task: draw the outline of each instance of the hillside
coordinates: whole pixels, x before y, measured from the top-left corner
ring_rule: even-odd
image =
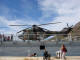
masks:
[[[73,35],[80,35],[80,22],[79,22],[73,27],[72,31],[69,32]]]

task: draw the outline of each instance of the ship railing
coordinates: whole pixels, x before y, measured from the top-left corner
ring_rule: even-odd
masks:
[[[67,41],[65,42],[70,41],[80,41],[80,35],[76,35],[66,34],[21,34],[23,35],[15,34],[16,35],[12,34],[4,34],[0,35],[0,42],[5,41],[22,41],[26,40],[24,41],[31,40],[36,41],[40,40],[45,41],[57,41],[55,42],[63,41]]]

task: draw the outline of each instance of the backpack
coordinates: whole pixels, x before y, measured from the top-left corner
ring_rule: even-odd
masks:
[[[65,47],[65,52],[67,52],[67,49]]]

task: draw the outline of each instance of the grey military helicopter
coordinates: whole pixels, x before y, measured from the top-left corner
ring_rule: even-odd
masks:
[[[50,36],[51,34],[55,33],[54,31],[51,31],[44,28],[43,28],[39,26],[43,26],[43,25],[49,25],[49,24],[57,24],[62,22],[56,22],[56,23],[47,23],[47,24],[40,24],[40,25],[36,25],[35,23],[34,25],[9,25],[9,26],[30,26],[31,27],[25,28],[25,29],[21,30],[19,32],[16,33],[18,34],[18,37],[24,41],[26,40],[33,40],[33,41],[36,41],[37,40],[40,41],[42,39],[40,38],[42,36],[44,37],[44,39]],[[43,36],[43,35],[46,35],[46,36]],[[21,34],[19,34],[20,32]],[[58,33],[58,32],[55,32]],[[21,33],[22,32],[22,33]]]

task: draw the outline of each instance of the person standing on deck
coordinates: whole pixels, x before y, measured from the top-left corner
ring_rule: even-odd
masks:
[[[67,51],[67,50],[64,44],[62,44],[61,49],[62,54],[61,52],[61,58],[64,59],[65,59],[65,55]]]
[[[46,48],[43,55],[43,60],[50,60],[50,54],[49,54],[47,50],[46,52]]]

